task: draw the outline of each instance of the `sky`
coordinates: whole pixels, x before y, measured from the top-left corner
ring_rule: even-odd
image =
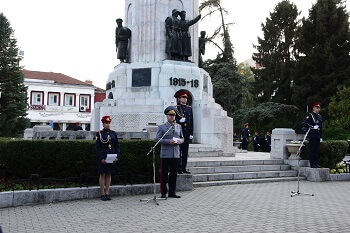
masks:
[[[13,0],[0,0],[0,10],[9,20],[20,49],[24,51],[24,58],[21,64],[25,69],[39,71],[62,73],[82,81],[90,80],[98,87],[105,88],[105,84],[109,74],[119,62],[115,49],[115,18],[124,18],[124,0]],[[230,12],[226,22],[233,22],[234,24],[231,29],[231,37],[235,50],[235,57],[239,63],[251,58],[254,51],[253,44],[257,44],[257,36],[262,36],[261,25],[266,19],[280,0],[222,0],[224,7]],[[291,0],[301,13],[299,17],[308,16],[308,11],[317,0]],[[219,17],[211,17],[199,22],[199,31],[205,30],[209,35],[219,23]],[[218,51],[214,47],[207,45],[205,59],[214,58]],[[346,10],[350,11],[349,3]]]

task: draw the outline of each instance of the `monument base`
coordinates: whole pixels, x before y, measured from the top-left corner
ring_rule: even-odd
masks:
[[[190,93],[189,104],[191,104],[193,109],[194,127],[194,135],[193,143],[198,143],[207,145],[215,149],[219,149],[227,153],[231,153],[234,151],[232,142],[233,136],[233,119],[227,116],[227,112],[223,110],[221,106],[215,102],[212,93],[212,85],[210,76],[206,71],[197,67],[194,63],[177,61],[166,60],[156,63],[141,63],[121,64],[115,67],[114,71],[110,73],[107,86],[110,88],[105,92],[108,98],[101,103],[97,103],[93,113],[92,126],[92,130],[98,130],[102,128],[100,120],[103,115],[110,115],[112,119],[111,129],[124,132],[140,132],[145,131],[147,127],[164,124],[166,120],[163,110],[168,106],[177,104],[175,96],[177,92],[185,90]]]

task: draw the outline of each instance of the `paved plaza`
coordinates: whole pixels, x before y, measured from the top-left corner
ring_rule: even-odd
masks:
[[[103,202],[97,199],[57,203],[44,205],[4,208],[0,210],[0,222],[4,233],[41,232],[168,232],[282,232],[350,232],[350,182],[333,182],[317,183],[302,181],[300,191],[314,193],[314,197],[306,196],[290,197],[290,191],[296,189],[297,182],[285,182],[237,185],[199,188],[186,192],[179,192],[181,199],[170,199],[160,202],[159,207],[152,203],[141,203],[139,199],[152,197],[152,195],[121,197],[115,197],[111,202]]]

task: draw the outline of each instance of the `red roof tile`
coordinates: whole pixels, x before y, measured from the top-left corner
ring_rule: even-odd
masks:
[[[54,81],[55,83],[68,84],[79,85],[94,86],[87,83],[73,78],[63,74],[59,73],[50,72],[32,71],[26,70],[22,70],[23,73],[25,78],[31,79],[48,80]]]

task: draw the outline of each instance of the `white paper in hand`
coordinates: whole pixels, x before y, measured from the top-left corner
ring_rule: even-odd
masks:
[[[312,128],[314,129],[318,129],[319,127],[320,126],[316,125]]]
[[[173,137],[173,139],[177,145],[179,139],[175,137]]]
[[[116,159],[118,155],[116,154],[107,154],[107,157],[105,161],[107,162],[105,163],[113,163],[115,159]]]

